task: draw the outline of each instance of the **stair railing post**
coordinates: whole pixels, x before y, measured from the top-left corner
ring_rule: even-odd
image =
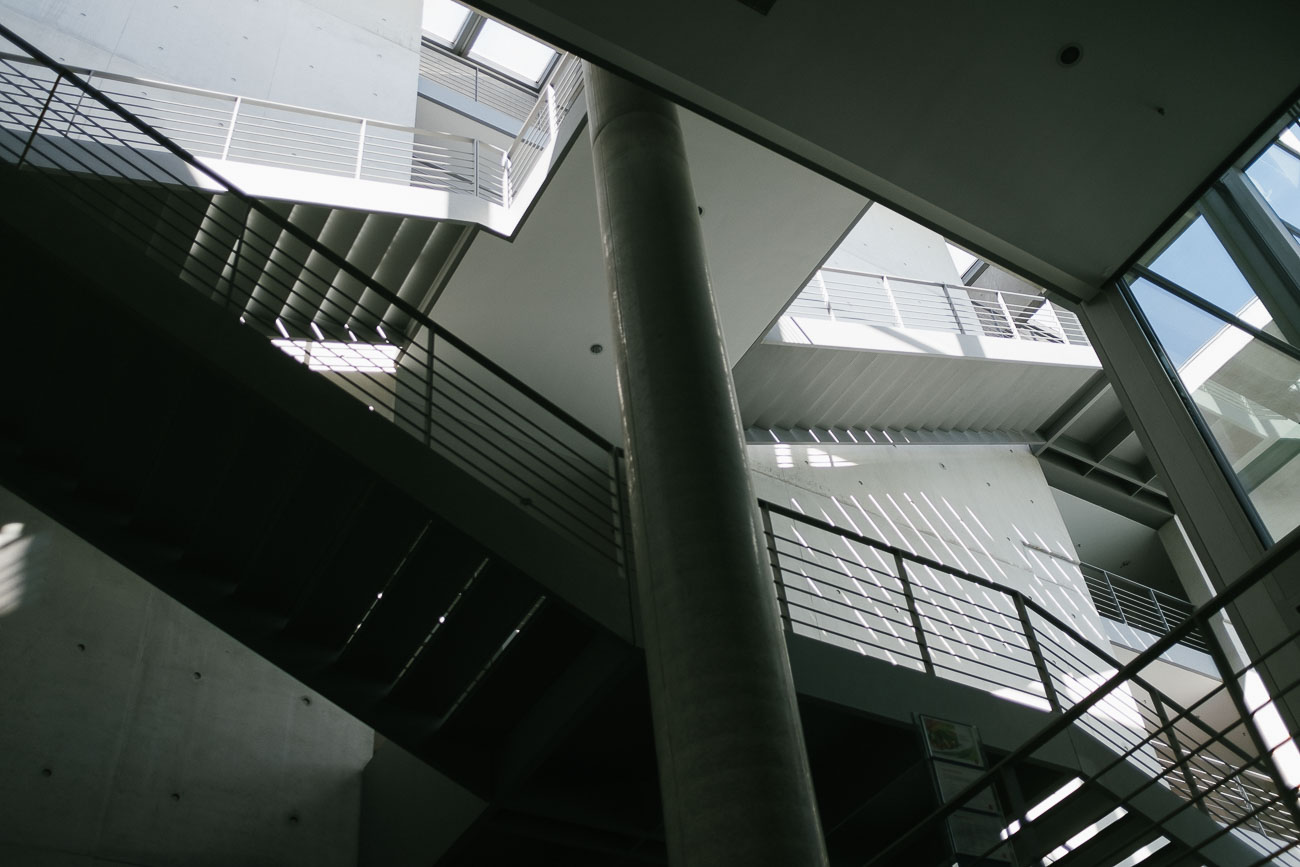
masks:
[[[40,112],[35,122],[16,164],[16,168],[20,168],[34,143],[54,97],[57,89],[62,80],[62,76],[59,72],[54,80]]]
[[[1169,632],[1171,628],[1169,623],[1164,613],[1163,608],[1153,588],[1148,587],[1147,589],[1152,601],[1165,633]]]
[[[1017,339],[1021,339],[1022,335],[1016,325],[1014,319],[1011,315],[1002,292],[995,292],[999,306],[1009,326],[1011,336]]]
[[[887,300],[889,304],[897,327],[903,328],[904,324],[900,309],[895,295],[890,285],[888,276],[883,275],[881,276],[884,292]]]
[[[354,179],[361,179],[364,154],[364,149],[367,132],[367,119],[363,118],[360,122],[358,148],[354,172]]]
[[[472,194],[477,198],[479,195],[479,141],[477,138],[473,140],[472,150],[473,168],[473,183]]]
[[[228,159],[229,154],[237,121],[242,104],[242,97],[236,96],[230,117],[228,123],[229,124],[223,145],[221,155],[222,160]]]
[[[425,406],[424,429],[424,440],[426,448],[432,448],[434,377],[435,347],[435,334],[431,328],[426,328],[428,335],[428,341],[425,378]]]
[[[1161,729],[1167,732],[1168,741],[1182,776],[1184,782],[1188,789],[1190,800],[1194,803],[1200,799],[1200,795],[1189,765],[1189,759],[1182,746],[1175,729],[1171,723],[1164,704],[1153,691],[1151,698],[1161,724]]]
[[[918,649],[925,672],[931,675],[935,674],[935,668],[925,635],[923,624],[911,585],[907,573],[904,560],[901,554],[895,553],[895,559],[896,569],[916,637]]]
[[[781,620],[785,627],[792,630],[793,624],[791,619],[778,551],[770,513],[766,505],[761,503],[760,508],[763,530],[773,575],[776,596]]]
[[[1120,620],[1124,625],[1129,625],[1128,621],[1126,617],[1110,577],[1110,573],[1099,569],[1101,573],[1101,577],[1105,584]]]
[[[954,323],[959,334],[966,334],[960,315],[958,313],[952,294],[948,285],[941,282],[939,285],[947,302],[954,319]]]
[[[1024,597],[1018,593],[1012,593],[1013,599],[1026,641],[1051,710],[1061,712],[1063,708],[1045,660],[1038,637],[1030,619]]]

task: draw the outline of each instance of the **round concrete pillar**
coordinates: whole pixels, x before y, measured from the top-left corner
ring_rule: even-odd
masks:
[[[614,319],[619,383],[637,561],[637,582],[670,860],[673,865],[813,866],[826,862],[786,648],[749,475],[735,396],[709,280],[699,218],[676,109],[671,103],[590,64],[585,69],[598,206]]]

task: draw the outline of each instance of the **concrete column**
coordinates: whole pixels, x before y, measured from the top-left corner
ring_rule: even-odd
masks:
[[[587,65],[585,71],[598,206],[614,318],[620,394],[638,567],[637,580],[670,861],[673,865],[817,865],[826,863],[791,674],[751,486],[735,396],[710,287],[696,203],[675,106],[603,70]]]
[[[1219,464],[1197,426],[1193,414],[1151,346],[1128,301],[1114,285],[1107,286],[1082,308],[1086,330],[1125,412],[1168,491],[1182,528],[1213,593],[1220,592],[1261,557],[1266,549],[1258,529],[1233,486],[1233,478]],[[1254,661],[1300,627],[1296,612],[1295,589],[1281,577],[1297,573],[1288,564],[1227,608],[1245,655]],[[1300,646],[1274,655],[1259,668],[1264,684],[1273,695],[1280,695],[1279,687],[1289,684],[1300,667]],[[1300,732],[1300,693],[1293,693],[1278,702],[1291,732]],[[1187,581],[1188,571],[1179,571],[1190,600],[1198,603],[1209,597],[1200,580]],[[1167,544],[1171,537],[1161,534]]]

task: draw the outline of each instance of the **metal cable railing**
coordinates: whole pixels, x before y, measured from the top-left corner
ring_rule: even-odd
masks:
[[[520,122],[526,120],[539,99],[538,92],[448,51],[425,37],[421,45],[420,64],[420,75],[478,103],[491,107]]]
[[[14,176],[14,188],[39,180],[40,199],[56,198],[66,208],[67,244],[77,228],[97,236],[109,231],[128,249],[168,271],[408,433],[542,521],[620,565],[626,563],[618,449],[349,262],[268,205],[251,198],[91,84],[0,25],[0,34],[26,56],[23,62],[0,58],[0,160]],[[194,190],[194,177],[201,177],[208,190]]]
[[[202,89],[80,68],[62,67],[95,87],[97,91],[196,157],[226,160],[466,195],[502,206],[515,199],[553,137],[552,116],[562,121],[581,94],[581,65],[568,56],[559,63],[539,96],[505,98],[487,97],[505,85],[474,84],[486,102],[525,121],[523,129],[509,150],[472,138]],[[95,101],[79,106],[81,122],[110,130],[136,144],[143,143],[135,130],[107,105]],[[27,74],[20,68],[36,62],[20,52],[4,55],[10,90],[21,90],[16,79]],[[40,72],[27,77],[39,80]]]
[[[509,174],[507,205],[517,200],[523,186],[554,139],[559,127],[576,106],[584,88],[581,61],[573,55],[564,55],[556,65],[549,79],[542,87],[539,100],[524,122],[520,132],[509,150],[506,160]]]
[[[1298,828],[1293,786],[1288,788],[1269,757],[1293,744],[1289,735],[1262,748],[1241,735],[1255,728],[1262,705],[1247,709],[1236,687],[1249,672],[1231,669],[1216,644],[1205,645],[1227,676],[1220,685],[1185,708],[1159,691],[1138,670],[1128,671],[1105,651],[1024,593],[770,503],[760,503],[781,614],[790,631],[1063,714],[1116,754],[1112,767],[1125,762],[1143,770],[1150,784],[1170,790],[1207,815],[1226,828],[1240,829],[1249,844],[1266,853],[1295,844]],[[1207,636],[1204,612],[1189,612],[1156,646],[1164,648],[1196,631]],[[1295,640],[1294,635],[1252,664],[1252,671]],[[1273,694],[1283,699],[1300,685],[1291,682]],[[1148,663],[1159,657],[1148,651],[1138,657]]]
[[[784,315],[845,321],[877,326],[927,330],[992,337],[1083,346],[1090,345],[1077,315],[1048,301],[1045,297],[833,268],[820,268],[787,309]]]
[[[1157,636],[1165,634],[1188,618],[1195,607],[1190,603],[1090,564],[1079,563],[1079,567],[1098,613],[1110,619]],[[1193,630],[1179,643],[1203,653],[1209,653],[1204,636],[1197,630]]]

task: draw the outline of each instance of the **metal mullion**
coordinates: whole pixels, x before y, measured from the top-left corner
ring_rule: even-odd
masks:
[[[1144,266],[1136,263],[1131,270],[1143,278],[1219,319],[1257,339],[1295,361],[1300,361],[1300,349],[1249,324],[1219,307],[1209,302]]]

